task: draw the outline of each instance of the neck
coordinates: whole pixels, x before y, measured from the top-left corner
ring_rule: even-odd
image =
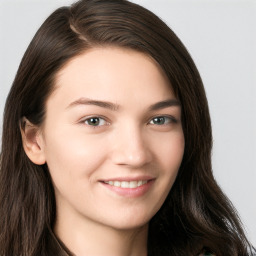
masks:
[[[57,220],[55,227],[55,232],[58,237],[75,256],[91,255],[98,256],[147,256],[147,245],[148,225],[131,229],[125,229],[123,230],[110,227],[97,223],[85,220],[78,222],[77,220],[73,221],[65,219],[67,220],[63,221]]]

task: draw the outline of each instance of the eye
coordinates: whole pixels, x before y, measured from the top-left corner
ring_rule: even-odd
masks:
[[[168,116],[157,116],[150,120],[149,124],[160,125],[166,125],[172,123],[177,123],[177,120],[175,118]]]
[[[100,117],[91,117],[89,118],[88,118],[84,120],[83,119],[83,123],[85,123],[87,125],[96,127],[99,126],[107,125],[109,123],[106,120]]]

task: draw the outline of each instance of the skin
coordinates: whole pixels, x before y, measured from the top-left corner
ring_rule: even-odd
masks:
[[[182,159],[184,151],[184,138],[181,121],[181,107],[175,97],[168,79],[156,62],[144,54],[132,50],[106,47],[108,48],[94,48],[73,59],[56,75],[56,88],[46,103],[46,117],[41,127],[36,127],[28,122],[23,133],[23,142],[25,151],[31,160],[37,164],[47,163],[52,178],[55,191],[57,208],[57,220],[54,231],[57,235],[75,255],[116,256],[147,255],[147,234],[149,221],[160,208],[168,194],[176,178]],[[141,180],[148,180],[147,189],[135,193],[130,189],[114,191],[113,186],[107,185],[102,181],[117,180]],[[111,105],[98,103],[98,101],[111,103]],[[163,101],[168,103],[161,104],[155,105]]]

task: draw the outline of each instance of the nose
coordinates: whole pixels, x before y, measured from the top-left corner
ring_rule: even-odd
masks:
[[[152,161],[152,153],[150,149],[149,144],[145,135],[140,129],[136,128],[127,127],[123,129],[116,132],[113,138],[112,145],[113,145],[112,149],[112,160],[115,164],[120,165],[124,165],[130,168],[138,168],[142,167],[146,165]]]

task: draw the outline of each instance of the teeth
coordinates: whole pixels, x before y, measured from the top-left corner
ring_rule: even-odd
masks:
[[[139,186],[140,186],[138,182],[136,181],[133,181],[129,182],[129,188],[135,188]]]
[[[105,181],[104,183],[108,184],[112,186],[126,188],[136,188],[145,184],[149,181],[146,180],[142,180],[138,181]]]
[[[121,187],[124,188],[129,188],[129,182],[125,181],[124,181],[122,182],[121,183]]]
[[[120,187],[121,183],[118,181],[114,181],[113,184],[113,186]]]

